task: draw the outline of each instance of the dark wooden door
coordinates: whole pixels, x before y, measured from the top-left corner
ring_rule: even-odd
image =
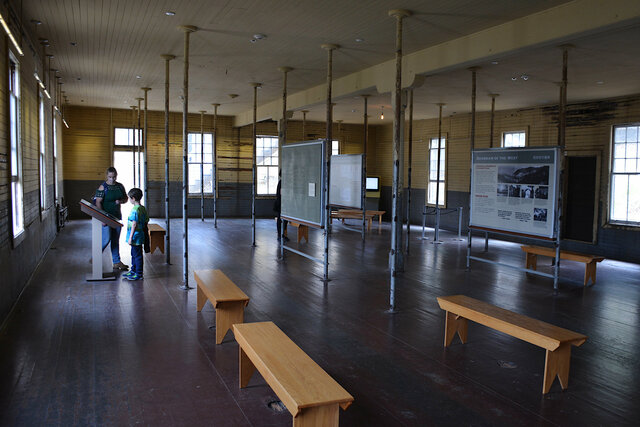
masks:
[[[591,156],[584,157],[574,156],[570,156],[566,158],[567,162],[567,180],[565,202],[565,214],[563,220],[563,238],[568,239],[582,241],[590,243],[594,241],[594,222],[597,163],[597,156]]]

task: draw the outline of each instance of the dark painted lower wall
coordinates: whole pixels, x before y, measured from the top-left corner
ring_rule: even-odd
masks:
[[[597,232],[597,241],[596,245],[567,240],[563,241],[560,248],[572,251],[604,256],[609,259],[640,263],[640,230],[635,231],[616,228],[599,226]],[[467,236],[469,213],[468,207],[469,201],[469,193],[463,192],[447,191],[447,208],[463,207],[462,233]],[[425,193],[423,189],[413,190],[411,196],[411,210],[410,219],[412,224],[422,225],[422,211],[425,199]],[[391,187],[383,186],[381,192],[380,209],[387,212],[384,217],[386,221],[391,221]],[[457,232],[458,228],[458,216],[456,212],[441,214],[441,229]],[[541,244],[537,241],[521,238],[511,238],[507,236],[500,236],[496,238],[529,244]],[[435,223],[435,215],[427,215],[426,222],[427,227],[433,227]],[[602,219],[602,206],[598,217]],[[406,205],[406,188],[404,192]],[[603,223],[599,219],[599,224]]]
[[[24,237],[19,244],[14,248],[10,242],[0,248],[0,271],[2,275],[0,282],[0,324],[4,322],[35,269],[53,241],[56,235],[56,218],[55,211],[52,207],[49,211],[26,226]]]
[[[219,196],[217,202],[217,212],[219,217],[251,217],[251,183],[220,183],[219,188]],[[78,201],[83,198],[90,201],[101,182],[94,181],[64,180],[64,187],[70,218],[74,219],[87,217],[79,210]],[[165,182],[149,181],[149,201],[143,201],[151,217],[164,217],[165,210],[164,199]],[[169,190],[170,210],[170,217],[175,218],[182,217],[182,182],[170,182]],[[273,208],[274,198],[258,198],[256,202],[256,217],[270,217],[274,216]],[[189,217],[196,218],[200,216],[200,197],[189,197],[188,204],[188,211]],[[213,198],[205,198],[205,217],[213,218]]]

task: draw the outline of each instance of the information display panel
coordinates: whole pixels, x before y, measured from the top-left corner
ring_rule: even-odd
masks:
[[[347,154],[345,155],[332,155],[330,159],[330,177],[329,204],[333,206],[360,209],[362,209],[362,168],[363,154]]]
[[[479,227],[548,238],[556,237],[555,216],[559,191],[559,167],[560,149],[556,147],[550,148],[515,148],[474,150],[472,154],[472,166],[470,212],[470,226]]]
[[[325,141],[320,140],[293,144],[282,145],[282,172],[281,195],[281,216],[319,227],[323,226],[325,206],[324,201],[324,175]]]

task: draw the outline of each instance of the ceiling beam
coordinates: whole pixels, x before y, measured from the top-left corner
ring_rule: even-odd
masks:
[[[422,75],[439,73],[470,66],[491,59],[522,52],[530,49],[547,45],[555,45],[569,41],[575,38],[611,29],[620,28],[640,22],[640,0],[575,0],[565,4],[517,19],[465,36],[406,55],[403,59],[402,87],[417,86]],[[334,80],[333,85],[333,96],[335,100],[375,89],[381,94],[389,92],[393,89],[395,60],[390,60]],[[289,110],[298,110],[321,104],[326,97],[326,85],[322,84],[287,96],[287,102]],[[259,106],[257,114],[259,121],[269,119],[278,120],[282,114],[281,100],[277,99]],[[252,123],[254,111],[250,110],[235,115],[234,126],[243,126]]]

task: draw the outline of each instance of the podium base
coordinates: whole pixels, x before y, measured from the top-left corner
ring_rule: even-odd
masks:
[[[92,282],[93,281],[111,281],[116,280],[116,274],[112,272],[110,273],[103,273],[102,276],[98,276],[96,277],[92,274],[88,274],[86,277],[86,281]]]

